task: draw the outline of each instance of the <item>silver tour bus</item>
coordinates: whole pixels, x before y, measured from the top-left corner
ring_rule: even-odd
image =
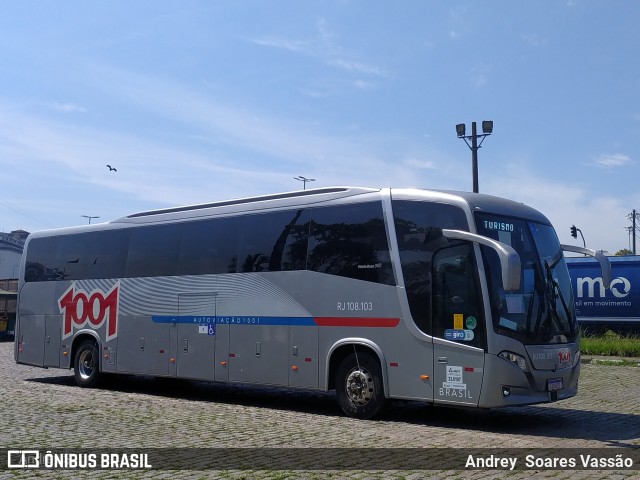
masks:
[[[562,249],[597,255],[594,251],[561,245],[546,216],[520,203],[483,194],[408,189],[332,187],[136,213],[107,223],[33,233],[26,242],[20,271],[14,359],[21,364],[72,369],[79,387],[94,387],[105,374],[137,374],[221,382],[270,385],[335,392],[338,403],[347,416],[371,419],[392,399],[416,400],[438,405],[489,408],[550,402],[576,396],[580,366],[577,326],[571,284]],[[606,258],[599,254],[605,283],[610,272]]]

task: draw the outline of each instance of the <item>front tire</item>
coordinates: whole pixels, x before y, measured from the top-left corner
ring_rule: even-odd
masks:
[[[99,382],[101,375],[99,369],[99,359],[98,346],[96,342],[92,340],[85,340],[79,345],[74,358],[74,372],[75,380],[78,386],[85,388],[95,387]]]
[[[387,404],[384,393],[380,362],[370,354],[364,352],[358,353],[354,352],[347,356],[338,367],[336,374],[336,393],[338,402],[341,408],[347,416],[360,419],[370,419],[380,413]]]

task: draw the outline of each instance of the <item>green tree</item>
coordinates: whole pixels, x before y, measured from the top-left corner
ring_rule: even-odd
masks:
[[[615,256],[620,256],[633,255],[633,252],[630,250],[626,248],[620,250],[615,253]]]

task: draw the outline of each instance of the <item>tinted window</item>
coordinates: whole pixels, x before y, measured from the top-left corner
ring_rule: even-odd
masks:
[[[309,244],[308,269],[318,272],[392,285],[394,281],[382,211],[381,202],[313,209]]]
[[[90,233],[71,236],[70,238],[62,237],[60,243],[60,259],[67,274],[66,279],[105,278],[116,278],[124,275],[129,237],[129,230],[115,230],[109,231]]]
[[[131,229],[129,252],[126,267],[126,277],[164,276],[175,275],[177,270],[181,232],[180,224],[167,225],[137,228]]]
[[[418,327],[426,333],[431,333],[431,317],[430,313],[431,289],[431,265],[433,253],[447,244],[447,240],[441,236],[441,228],[468,230],[468,224],[463,210],[452,205],[414,201],[393,201],[393,208],[396,233],[400,256],[406,292],[412,316]]]
[[[64,277],[64,272],[59,268],[59,264],[57,256],[59,237],[52,237],[50,238],[44,238],[34,239],[29,242],[26,252],[27,256],[25,270],[25,281],[29,282],[31,281],[62,280]]]
[[[238,272],[255,272],[305,269],[305,260],[308,232],[308,220],[303,210],[295,210],[243,216],[241,220],[240,239],[238,258]]]
[[[434,257],[433,267],[435,279],[433,306],[434,319],[433,324],[433,336],[481,348],[486,347],[486,340],[484,316],[476,263],[472,244],[468,243],[439,250]]]
[[[220,219],[188,223],[183,225],[178,271],[178,275],[232,273],[236,272],[237,254],[236,246],[238,218],[222,218]]]
[[[122,277],[127,253],[129,232],[125,229],[108,231],[87,233],[39,239],[32,241],[29,245],[25,276],[25,281],[62,280],[73,280],[89,278],[109,278]]]

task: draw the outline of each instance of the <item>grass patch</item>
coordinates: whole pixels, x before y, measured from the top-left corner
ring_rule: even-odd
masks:
[[[580,342],[580,351],[585,355],[608,356],[633,357],[640,357],[640,336],[636,335],[621,335],[608,330],[605,334],[595,336],[587,334],[581,337]]]

